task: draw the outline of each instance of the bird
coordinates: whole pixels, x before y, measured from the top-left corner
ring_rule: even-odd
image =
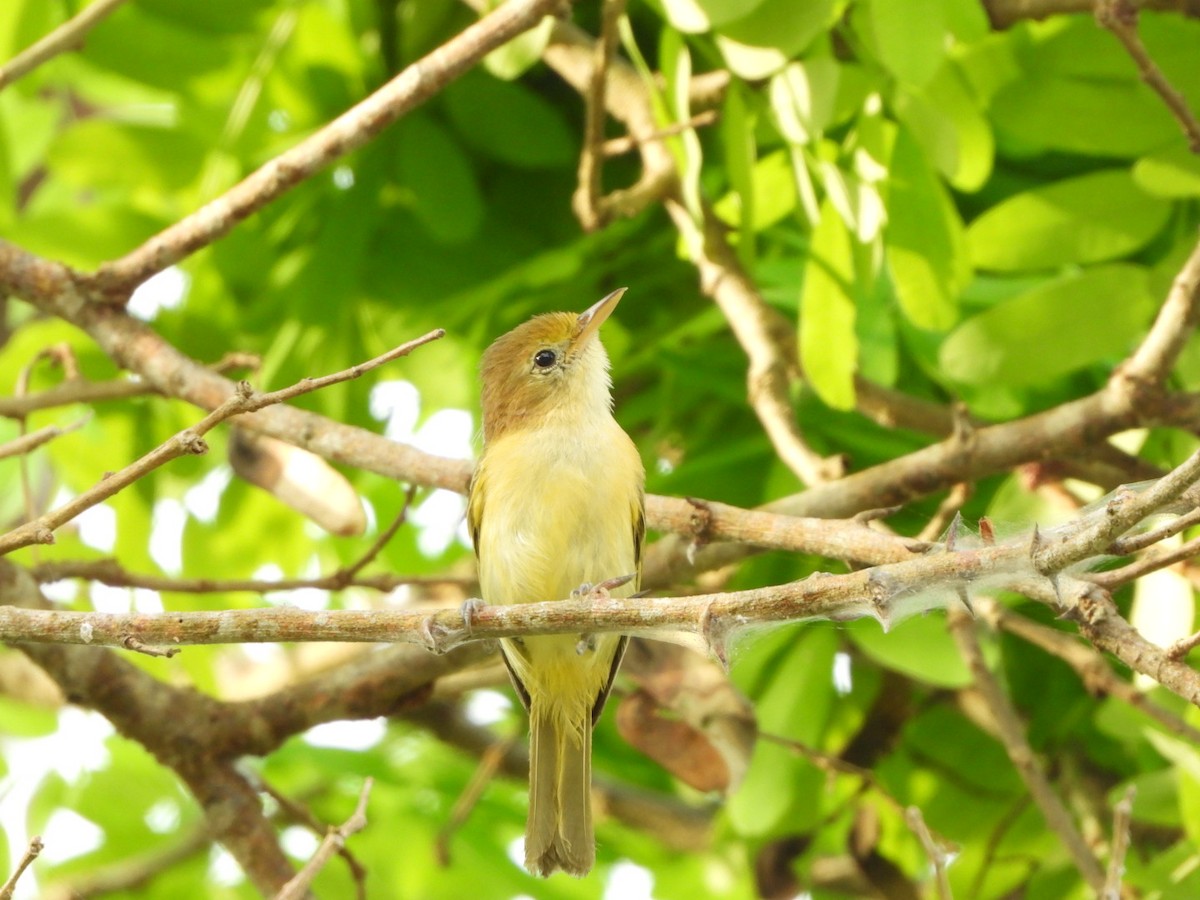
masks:
[[[622,287],[580,313],[540,314],[496,339],[484,353],[480,366],[483,448],[469,487],[467,520],[476,555],[481,596],[484,604],[514,604],[568,599],[573,596],[628,596],[638,591],[645,533],[643,464],[636,446],[614,418],[609,359],[597,333],[625,293]],[[592,730],[604,706],[624,653],[627,637],[605,633],[515,637],[501,640],[501,654],[530,722],[529,808],[524,846],[526,869],[545,877],[559,870],[582,878],[594,866],[595,848],[590,794]]]

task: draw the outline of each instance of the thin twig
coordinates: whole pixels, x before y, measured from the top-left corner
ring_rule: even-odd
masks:
[[[405,523],[417,491],[417,485],[410,485],[407,489],[402,507],[390,525],[379,534],[368,550],[355,562],[333,575],[343,578],[347,583],[353,581],[363,569],[373,561],[396,533]]]
[[[953,896],[947,872],[948,855],[945,849],[932,835],[918,806],[910,805],[905,810],[906,821],[921,843],[933,868],[939,900],[952,900]]]
[[[1198,243],[1175,277],[1167,296],[1148,333],[1130,357],[1114,370],[1107,389],[1136,403],[1145,402],[1147,395],[1162,389],[1181,352],[1188,341],[1200,317],[1200,243]]]
[[[978,613],[992,628],[1006,631],[1061,659],[1077,673],[1089,693],[1099,696],[1112,696],[1152,718],[1173,734],[1200,745],[1200,730],[1169,710],[1154,702],[1142,691],[1116,674],[1104,656],[1075,636],[1038,623],[1009,609],[1001,602],[987,596],[975,598],[974,604]]]
[[[686,121],[667,124],[649,135],[627,135],[607,140],[601,145],[604,157],[614,157],[637,150],[645,143],[652,141],[660,141],[692,130],[710,125],[716,122],[718,115],[715,110],[706,110],[695,115]]]
[[[515,737],[510,737],[494,742],[481,754],[479,764],[456,801],[444,826],[440,829],[436,841],[436,853],[440,865],[444,867],[451,864],[450,843],[455,832],[466,822],[486,788],[494,778],[502,763],[516,742]]]
[[[59,437],[78,430],[86,425],[92,418],[89,414],[66,426],[47,426],[0,445],[0,459],[15,456],[28,454],[37,448]]]
[[[1196,537],[1176,547],[1159,548],[1122,567],[1105,571],[1086,574],[1087,579],[1108,590],[1112,591],[1147,574],[1190,559],[1200,553],[1200,537]]]
[[[1026,737],[1024,727],[1015,709],[988,667],[977,640],[977,622],[963,611],[954,609],[948,613],[949,625],[960,652],[970,671],[976,688],[984,698],[996,722],[1000,738],[1010,759],[1042,812],[1047,824],[1059,837],[1083,878],[1094,891],[1102,890],[1105,880],[1104,871],[1076,827],[1062,801],[1054,791]]]
[[[1130,785],[1126,790],[1121,800],[1113,808],[1113,830],[1110,857],[1102,894],[1103,900],[1121,900],[1122,894],[1121,888],[1125,865],[1125,860],[1130,845],[1133,802],[1136,795],[1136,786]]]
[[[420,346],[442,337],[445,330],[437,329],[373,359],[339,372],[317,378],[306,378],[287,388],[263,394],[255,393],[246,382],[241,382],[241,389],[198,423],[178,433],[130,465],[104,478],[100,483],[59,507],[0,536],[0,555],[34,543],[53,543],[55,530],[87,509],[105,500],[167,462],[188,454],[202,454],[208,451],[202,436],[221,422],[234,416],[258,410],[328,386],[355,378],[377,367],[409,353]]]
[[[583,228],[587,231],[595,231],[607,224],[612,212],[603,195],[601,174],[605,157],[604,140],[604,129],[606,109],[605,98],[608,80],[608,69],[616,45],[618,23],[624,12],[625,0],[603,0],[600,38],[595,44],[589,85],[585,93],[585,130],[578,168],[578,184],[573,200],[573,206]]]
[[[1182,93],[1172,86],[1161,69],[1150,56],[1137,31],[1138,7],[1128,0],[1096,0],[1095,16],[1100,25],[1113,33],[1123,45],[1135,63],[1143,81],[1159,95],[1184,132],[1193,153],[1200,153],[1200,125]]]
[[[264,780],[258,779],[256,787],[272,798],[279,806],[279,817],[297,824],[301,825],[317,835],[328,834],[329,826],[320,822],[307,807],[280,791]],[[355,883],[359,900],[365,900],[366,894],[365,888],[366,870],[349,848],[344,845],[337,849],[338,854],[344,859]]]
[[[429,586],[452,585],[467,588],[476,582],[473,578],[462,576],[407,576],[387,573],[365,576],[347,574],[348,570],[343,568],[327,574],[311,578],[271,579],[230,579],[180,578],[128,572],[115,559],[73,560],[45,562],[29,568],[36,581],[47,583],[74,578],[101,583],[111,587],[140,588],[167,593],[196,594],[234,593],[241,592],[262,594],[309,589],[336,591],[351,587],[387,592],[402,586]]]
[[[30,840],[23,856],[10,876],[0,888],[0,900],[11,900],[18,881],[24,872],[40,854],[45,847],[40,836],[35,836]]]
[[[1113,555],[1121,556],[1128,555],[1160,542],[1179,533],[1187,528],[1200,522],[1200,507],[1178,516],[1162,526],[1137,534],[1129,535],[1114,541],[1110,546],[1109,550]]]
[[[1200,646],[1200,631],[1181,639],[1175,642],[1165,651],[1168,658],[1176,660],[1181,660],[1191,652],[1195,647]]]
[[[347,838],[360,831],[367,825],[366,808],[373,781],[372,777],[367,777],[364,782],[356,808],[352,815],[343,825],[330,828],[325,838],[307,864],[276,893],[274,900],[299,900],[307,895],[308,889],[312,882],[333,855],[343,849]]]
[[[124,0],[96,0],[76,15],[18,54],[0,68],[0,90],[55,56],[67,51],[81,47],[87,33],[126,1]]]
[[[154,387],[143,381],[127,379],[94,382],[81,379],[75,379],[63,382],[50,389],[20,397],[0,397],[0,416],[21,419],[38,410],[77,403],[92,403],[102,400],[124,399],[156,393]]]

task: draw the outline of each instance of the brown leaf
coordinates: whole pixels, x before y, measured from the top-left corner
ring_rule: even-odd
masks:
[[[366,519],[358,495],[348,480],[317,455],[266,435],[255,434],[240,428],[232,428],[229,446],[229,459],[234,472],[245,480],[265,490],[330,533],[345,537],[362,535],[366,527]]]
[[[630,642],[622,672],[641,688],[618,707],[617,722],[625,739],[686,783],[701,790],[730,791],[738,785],[748,769],[757,731],[752,705],[733,686],[723,668],[706,657],[679,645],[636,639]]]

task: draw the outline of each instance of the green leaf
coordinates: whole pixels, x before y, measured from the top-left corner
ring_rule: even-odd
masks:
[[[555,22],[554,17],[546,15],[538,25],[524,32],[485,56],[483,62],[489,72],[501,80],[511,81],[518,78],[540,61],[542,53],[548,44]]]
[[[233,48],[229,40],[188,29],[156,16],[134,4],[120,11],[120,28],[112,27],[112,20],[90,32],[82,52],[84,60],[152,86],[174,90],[185,89],[193,80],[225,68],[233,57]]]
[[[852,409],[855,403],[854,374],[857,368],[858,344],[855,328],[856,315],[853,294],[855,273],[854,250],[850,233],[832,204],[827,199],[822,205],[820,222],[812,235],[809,258],[806,265],[800,305],[800,358],[806,379],[818,396],[828,405],[837,409]]]
[[[1175,198],[1200,196],[1200,157],[1182,145],[1177,145],[1159,151],[1139,159],[1133,168],[1134,181],[1145,191],[1160,197]]]
[[[77,120],[59,135],[49,150],[48,162],[55,174],[80,187],[91,187],[95,185],[149,186],[163,193],[187,187],[195,181],[208,148],[191,135],[180,130],[132,125],[96,118]]]
[[[991,127],[954,65],[945,65],[924,87],[898,93],[895,105],[897,115],[914,135],[926,154],[954,187],[965,192],[974,192],[984,185],[991,173],[995,148]]]
[[[908,319],[917,327],[934,330],[946,330],[958,319],[958,298],[972,275],[961,221],[949,196],[911,137],[902,130],[897,138],[892,157],[888,202],[889,218],[885,236],[888,264],[901,308]]]
[[[840,641],[835,630],[823,626],[808,626],[801,630],[780,629],[794,636],[776,657],[774,666],[760,686],[755,708],[760,730],[794,740],[808,747],[819,747],[835,697],[832,680],[833,660]],[[734,827],[743,834],[762,835],[770,833],[786,821],[789,829],[803,829],[804,821],[813,819],[816,795],[823,777],[810,765],[801,765],[793,752],[776,744],[759,740],[745,781],[729,799],[727,809]],[[776,646],[770,637],[766,639],[768,646]]]
[[[1178,776],[1180,816],[1186,833],[1194,846],[1200,843],[1200,751],[1191,743],[1155,730],[1147,730],[1146,736],[1157,751],[1174,766]],[[1194,726],[1200,723],[1200,718],[1191,707],[1185,718]]]
[[[437,240],[447,243],[460,243],[475,237],[484,218],[484,206],[471,163],[456,140],[430,116],[417,114],[407,117],[401,124],[397,140],[396,165],[400,180],[412,193],[412,208],[422,223]]]
[[[842,4],[833,0],[810,0],[799,5],[792,0],[764,0],[748,14],[721,27],[717,37],[718,46],[731,70],[741,77],[753,80],[765,78],[780,70],[795,56],[807,47],[833,19]]]
[[[515,82],[508,82],[475,73],[463,77],[446,89],[444,96],[449,113],[461,136],[479,152],[516,167],[537,169],[573,166],[577,151],[577,140],[567,127],[558,110],[540,95]]]
[[[674,27],[686,33],[703,33],[745,16],[759,6],[764,0],[662,0],[669,21]]]
[[[911,0],[901,3],[890,0],[872,0],[869,6],[870,23],[880,59],[901,83],[917,87],[927,83],[941,65],[944,57],[946,42],[946,16],[943,0]]]
[[[8,737],[37,737],[54,732],[58,725],[58,716],[56,710],[27,703],[8,697],[0,697],[0,733]],[[4,767],[0,760],[0,779],[4,774]],[[5,650],[6,655],[17,651]]]
[[[1178,136],[1178,126],[1162,104],[1145,86],[1135,82],[1093,81],[1059,77],[1042,73],[1028,73],[999,88],[989,110],[1002,143],[1009,143],[1014,150],[1028,156],[1054,150],[1089,156],[1133,158],[1160,147]]]
[[[782,135],[791,143],[803,145],[819,139],[832,119],[841,69],[838,63],[830,57],[820,57],[791,64],[771,78],[769,93],[774,120]]]
[[[741,194],[727,194],[714,207],[718,215],[729,224],[750,228],[756,232],[762,231],[789,215],[795,208],[797,198],[795,178],[788,153],[782,149],[756,160],[752,170],[752,191],[748,204]],[[751,213],[751,220],[746,220],[747,212]]]
[[[754,223],[756,219],[756,197],[754,171],[757,152],[752,116],[749,110],[741,86],[734,82],[726,92],[720,124],[720,131],[725,158],[725,168],[730,184],[730,193],[713,207],[716,213],[738,230],[737,252],[743,264],[748,270],[753,271],[755,255]],[[727,210],[723,215],[721,205],[726,204]]]
[[[1144,268],[1123,264],[1113,264],[1058,278],[1001,303],[966,321],[947,338],[939,353],[940,364],[949,377],[973,384],[1035,385],[1077,369],[1122,356],[1145,327],[1156,305]]]
[[[1171,212],[1169,204],[1140,190],[1127,170],[1111,169],[1063,180],[1016,195],[990,208],[968,226],[967,239],[976,266],[1001,271],[1033,270],[1110,260],[1129,254],[1146,245],[1162,230]]]

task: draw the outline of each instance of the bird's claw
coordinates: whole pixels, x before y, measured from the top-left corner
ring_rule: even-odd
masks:
[[[636,574],[628,574],[607,579],[597,583],[584,583],[571,592],[571,599],[577,600],[581,599],[600,600],[610,600],[610,592],[629,583],[636,578]]]
[[[472,630],[476,614],[488,605],[483,600],[472,598],[465,600],[460,609],[464,628],[469,632]]]

